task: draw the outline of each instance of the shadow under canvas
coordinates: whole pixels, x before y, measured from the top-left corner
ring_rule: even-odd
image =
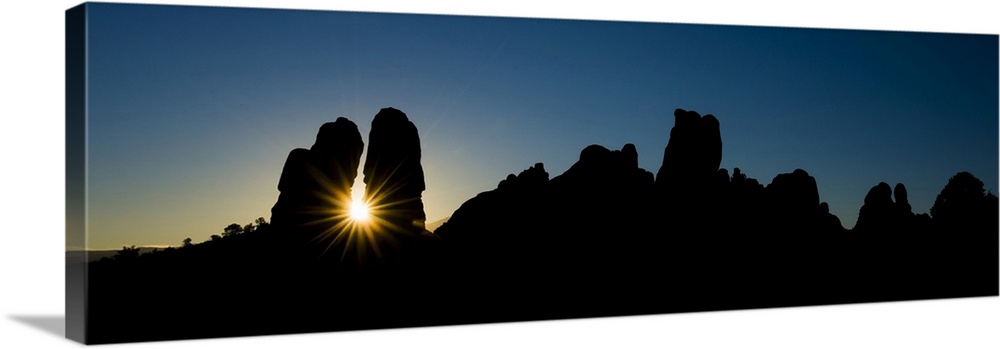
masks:
[[[65,317],[62,315],[11,315],[10,318],[17,321],[35,328],[42,331],[61,338],[65,336]]]

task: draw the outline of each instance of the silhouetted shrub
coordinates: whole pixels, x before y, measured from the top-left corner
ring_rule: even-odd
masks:
[[[930,211],[931,217],[939,224],[946,226],[967,226],[980,223],[980,217],[996,217],[997,211],[997,197],[991,193],[986,192],[983,182],[968,172],[962,171],[951,177],[945,187],[937,197]],[[994,224],[998,223],[996,219],[989,219]]]

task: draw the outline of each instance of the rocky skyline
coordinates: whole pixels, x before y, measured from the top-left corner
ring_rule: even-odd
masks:
[[[940,192],[930,215],[911,213],[904,185],[878,184],[865,196],[858,229],[847,231],[821,198],[815,178],[802,169],[778,175],[765,186],[734,168],[732,175],[719,166],[723,143],[717,118],[678,108],[664,152],[664,162],[656,176],[638,166],[633,144],[614,151],[600,145],[586,146],[569,170],[551,178],[540,162],[467,200],[434,234],[424,230],[425,215],[420,205],[424,181],[417,129],[400,109],[382,108],[373,119],[364,177],[371,218],[347,213],[352,201],[350,174],[357,171],[363,145],[356,124],[345,118],[321,125],[313,147],[292,149],[281,174],[280,191],[270,223],[263,219],[243,230],[237,225],[208,241],[143,254],[136,248],[124,248],[112,257],[70,268],[87,268],[87,343],[104,343],[595,317],[984,296],[997,295],[998,198],[984,190],[982,181],[967,172],[957,172]],[[137,304],[143,299],[160,299],[158,312],[122,316],[116,304]],[[165,326],[178,318],[185,318],[184,326]]]
[[[708,111],[727,120],[719,130],[726,142],[721,166],[764,182],[800,167],[814,176],[831,212],[851,227],[869,187],[880,182],[905,183],[914,212],[927,212],[944,183],[957,171],[974,172],[993,192],[998,188],[996,172],[996,39],[990,36],[970,35],[579,21],[237,9],[207,9],[208,16],[192,8],[102,4],[92,8],[89,119],[89,247],[81,241],[67,241],[72,248],[116,249],[124,245],[176,246],[188,236],[200,242],[232,222],[246,222],[269,215],[288,150],[308,146],[317,126],[343,116],[356,121],[365,143],[374,112],[388,105],[405,111],[422,132],[421,157],[425,177],[424,210],[430,222],[449,216],[467,198],[494,187],[504,176],[541,161],[552,175],[563,173],[573,165],[581,149],[593,143],[617,149],[626,142],[635,145],[639,167],[655,172],[663,162],[664,135],[673,125],[674,108]],[[363,179],[355,179],[354,192],[364,191]]]

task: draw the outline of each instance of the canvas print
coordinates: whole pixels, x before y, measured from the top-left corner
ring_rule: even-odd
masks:
[[[986,35],[236,8],[86,3],[66,11],[67,133],[67,336],[88,344],[674,313],[998,295],[998,36]]]

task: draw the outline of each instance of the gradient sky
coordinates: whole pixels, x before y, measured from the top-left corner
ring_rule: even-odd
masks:
[[[914,212],[926,213],[950,176],[962,170],[975,174],[995,193],[998,180],[998,45],[997,36],[500,18],[104,4],[90,4],[88,16],[88,116],[89,234],[88,249],[116,249],[124,245],[178,245],[186,236],[201,242],[233,222],[245,224],[260,216],[268,218],[278,194],[276,184],[289,150],[311,146],[320,125],[342,115],[357,123],[366,142],[371,120],[380,108],[391,106],[405,111],[420,133],[427,187],[423,197],[429,222],[448,216],[466,199],[493,188],[506,176],[542,161],[552,178],[569,168],[585,146],[598,143],[614,150],[629,142],[637,146],[640,166],[655,173],[661,163],[676,107],[714,115],[720,120],[724,145],[722,168],[736,168],[765,184],[778,174],[802,168],[816,178],[821,196],[848,229],[853,226],[867,190],[880,182],[906,184]]]

